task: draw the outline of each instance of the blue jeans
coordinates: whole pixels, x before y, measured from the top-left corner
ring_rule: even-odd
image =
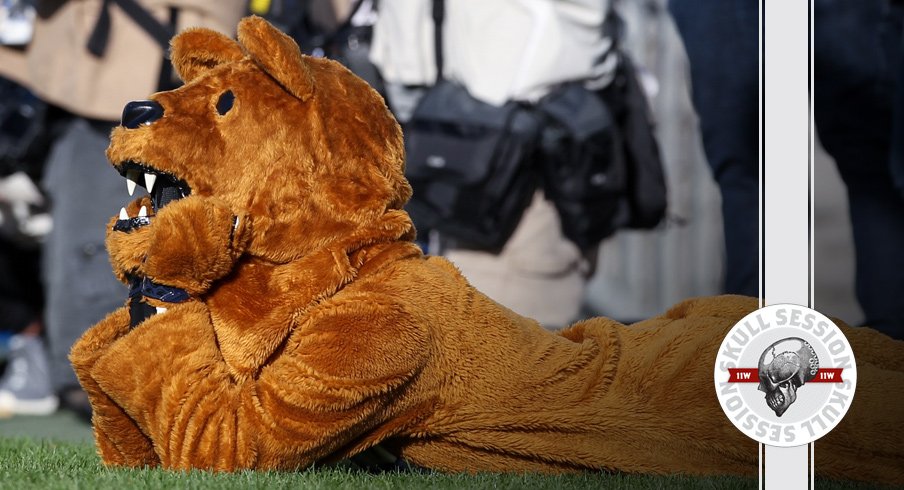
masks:
[[[897,338],[904,338],[904,205],[904,199],[895,188],[890,171],[890,156],[892,139],[893,104],[901,56],[902,10],[889,7],[888,0],[815,0],[814,101],[816,126],[824,147],[834,159],[847,188],[856,254],[856,290],[858,299],[866,315],[865,324],[875,327]]]
[[[891,182],[890,157],[894,91],[901,53],[901,11],[889,7],[887,0],[814,0],[814,96],[816,126],[825,149],[832,156],[847,187],[855,248],[857,298],[867,318],[864,323],[897,338],[904,338],[904,200]],[[722,194],[726,249],[726,292],[756,295],[758,259],[757,82],[757,2],[753,0],[671,0],[669,6],[683,40],[691,66],[693,101],[699,117],[706,155]]]
[[[669,8],[683,40],[690,64],[693,103],[698,114],[704,149],[715,180],[721,191],[726,259],[724,293],[758,296],[758,205],[759,183],[758,160],[758,6],[756,0],[670,0]]]

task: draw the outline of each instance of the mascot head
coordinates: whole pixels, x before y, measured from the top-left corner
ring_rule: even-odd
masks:
[[[366,242],[388,214],[397,217],[412,191],[404,177],[404,150],[400,128],[377,92],[337,62],[302,55],[296,43],[259,17],[248,17],[238,25],[238,43],[210,29],[189,29],[172,39],[172,64],[185,84],[178,89],[153,95],[150,100],[130,103],[124,111],[122,125],[114,129],[107,157],[124,177],[150,192],[129,206],[145,205],[153,214],[173,200],[190,195],[213,196],[227,203],[237,214],[250,217],[254,225],[248,252],[275,262],[287,262],[351,236]]]

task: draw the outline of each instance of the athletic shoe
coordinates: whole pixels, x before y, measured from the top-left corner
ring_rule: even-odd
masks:
[[[9,339],[9,355],[6,371],[0,379],[0,416],[25,415],[50,415],[57,410],[60,401],[54,393],[50,381],[49,364],[42,340],[38,336],[14,335]]]

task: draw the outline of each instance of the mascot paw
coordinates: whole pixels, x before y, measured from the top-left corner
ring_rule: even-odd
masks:
[[[106,245],[115,274],[120,281],[128,283],[130,277],[142,275],[141,269],[146,255],[147,244],[151,234],[148,225],[150,221],[147,215],[147,211],[150,207],[150,201],[147,197],[135,201],[122,209],[118,217],[112,218],[108,225],[106,235]]]
[[[113,263],[121,280],[133,276],[145,276],[157,283],[180,288],[192,295],[200,295],[207,291],[213,282],[227,275],[246,247],[249,223],[232,212],[223,201],[211,197],[189,196],[171,202],[161,209],[147,197],[136,200],[123,210],[108,231],[108,245]]]
[[[215,198],[191,196],[175,202],[160,211],[148,226],[151,232],[143,269],[144,274],[158,283],[179,287],[194,295],[203,294],[213,282],[227,275],[245,248],[244,239],[249,222],[232,213],[225,203]]]

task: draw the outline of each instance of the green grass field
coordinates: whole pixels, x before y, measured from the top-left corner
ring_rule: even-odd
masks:
[[[108,469],[101,465],[92,445],[84,443],[39,441],[23,438],[0,438],[0,487],[22,489],[84,488],[137,489],[202,489],[296,488],[325,489],[354,488],[383,489],[456,489],[460,488],[513,489],[574,489],[597,488],[628,489],[691,488],[756,488],[756,482],[743,479],[725,479],[671,478],[593,474],[557,476],[487,474],[483,475],[452,475],[413,471],[398,473],[371,474],[345,467],[323,468],[288,473],[247,471],[230,474],[217,474],[199,471],[175,472],[152,469]]]
[[[757,489],[756,479],[718,477],[714,478],[670,477],[594,473],[560,476],[497,474],[455,475],[421,471],[396,472],[377,474],[356,470],[351,464],[293,472],[268,472],[250,471],[228,474],[218,474],[200,471],[174,472],[156,469],[110,469],[103,466],[95,452],[90,427],[69,413],[62,411],[50,417],[19,417],[0,420],[0,489],[264,489],[277,488],[310,489],[579,489]],[[872,486],[823,481],[817,481],[817,489],[868,489]]]

